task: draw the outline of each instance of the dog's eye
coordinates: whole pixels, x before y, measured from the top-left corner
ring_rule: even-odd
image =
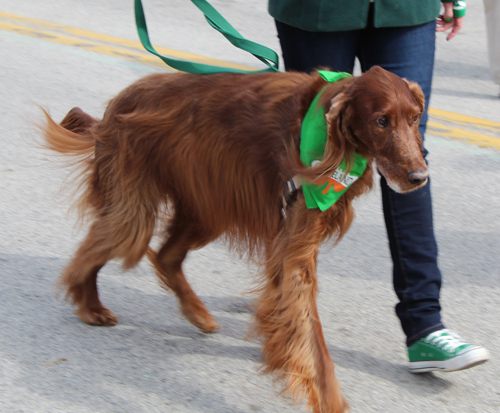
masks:
[[[385,128],[388,124],[388,118],[384,116],[382,117],[377,119],[376,121],[377,125],[383,128]]]
[[[420,115],[416,115],[413,119],[413,124],[414,124],[418,123]]]

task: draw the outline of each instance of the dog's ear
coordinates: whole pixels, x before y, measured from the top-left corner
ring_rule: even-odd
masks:
[[[424,111],[425,105],[425,97],[421,88],[416,82],[409,81],[405,79],[404,79],[410,91],[416,100],[419,105],[422,112]]]
[[[328,111],[325,116],[327,121],[328,129],[334,127],[338,120],[340,113],[344,107],[347,101],[347,97],[345,92],[341,92],[334,97],[331,101],[330,107]]]
[[[351,105],[349,104],[350,100],[349,95],[347,91],[343,91],[334,97],[331,101],[330,107],[325,116],[327,123],[330,137],[342,140],[354,144],[354,139],[348,127],[351,121],[353,115]],[[343,142],[339,142],[341,147]]]
[[[317,166],[311,169],[311,177],[315,179],[321,178],[327,175],[331,175],[342,162],[344,158],[350,163],[350,158],[349,154],[354,152],[355,148],[355,143],[348,126],[352,117],[349,92],[344,90],[333,97],[330,101],[329,108],[327,104],[325,116],[328,130],[328,139],[322,162]]]

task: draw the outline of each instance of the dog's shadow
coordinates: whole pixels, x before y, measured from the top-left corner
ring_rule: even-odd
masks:
[[[169,348],[169,352],[180,355],[191,354],[203,354],[216,357],[227,357],[260,363],[261,355],[261,350],[257,340],[253,339],[250,331],[251,319],[254,309],[254,300],[250,297],[230,297],[226,298],[202,296],[203,301],[217,313],[217,319],[221,325],[221,331],[217,333],[225,340],[229,339],[246,340],[248,345],[235,344],[231,346],[223,345],[218,339],[216,343],[209,339],[214,336],[203,334],[188,324],[179,325],[168,327],[166,331],[170,338],[166,338],[164,342]],[[441,393],[453,386],[452,382],[433,373],[411,374],[405,364],[394,363],[359,350],[352,350],[329,344],[328,349],[332,358],[337,365],[347,370],[368,374],[396,385],[412,393],[432,395]],[[200,345],[195,348],[190,344],[193,339]],[[241,320],[240,314],[245,314],[245,321]]]
[[[237,315],[232,306],[236,298],[201,297],[213,309],[223,328],[219,334],[207,335],[201,333],[180,315],[177,298],[171,294],[165,294],[157,285],[153,275],[129,283],[123,278],[131,275],[110,276],[118,267],[110,266],[102,278],[104,303],[120,317],[119,325],[110,328],[85,325],[79,320],[70,304],[56,298],[55,282],[65,262],[59,258],[10,255],[0,252],[0,319],[9,321],[0,325],[6,332],[0,341],[0,355],[5,364],[11,367],[4,372],[12,382],[10,391],[33,394],[49,395],[58,406],[78,406],[95,411],[115,411],[112,406],[121,405],[124,412],[145,412],[144,404],[152,400],[169,411],[169,404],[181,411],[229,413],[247,413],[249,409],[259,411],[266,402],[255,398],[244,400],[239,404],[219,391],[218,382],[229,382],[229,388],[238,386],[242,379],[233,370],[243,375],[254,374],[259,365],[260,351],[258,344],[244,340],[249,317]],[[254,384],[248,384],[248,389],[252,393]],[[217,371],[211,374],[212,364]]]
[[[122,319],[122,328],[119,324],[118,329],[125,328],[126,324],[142,331],[148,331],[152,334],[162,334],[164,347],[170,356],[199,355],[204,355],[217,358],[225,358],[255,362],[259,362],[261,358],[261,350],[257,339],[253,338],[251,334],[251,318],[253,311],[252,300],[244,297],[223,297],[199,296],[215,316],[217,321],[220,325],[220,330],[213,334],[206,334],[201,332],[181,316],[179,312],[177,299],[171,295],[160,298],[163,302],[167,302],[168,307],[172,307],[172,322],[165,324],[159,324],[154,321],[138,320],[135,314],[125,315]],[[75,318],[75,323],[79,321]]]
[[[217,320],[221,325],[221,330],[214,335],[207,335],[200,332],[195,328],[180,318],[180,324],[161,327],[168,337],[163,340],[169,353],[175,355],[202,354],[213,357],[226,357],[259,363],[261,359],[261,349],[257,341],[251,334],[251,318],[255,309],[254,298],[250,295],[237,297],[220,297],[204,296],[200,297],[217,316]],[[454,383],[433,373],[411,374],[406,365],[393,362],[373,356],[363,351],[347,349],[342,347],[329,344],[328,349],[332,358],[337,365],[347,370],[368,374],[396,385],[411,393],[432,395],[441,393],[451,388]],[[226,345],[221,342],[229,339],[235,345]],[[242,340],[249,345],[241,345]],[[221,339],[212,340],[217,337]]]
[[[218,371],[222,368],[232,373],[213,374],[215,380],[231,380],[234,374],[244,376],[257,373],[260,365],[261,349],[257,341],[248,336],[252,321],[253,307],[253,296],[200,296],[220,323],[221,329],[217,334],[205,335],[189,324],[181,315],[176,297],[151,287],[154,277],[133,282],[123,282],[122,275],[110,276],[117,268],[110,267],[102,279],[105,303],[120,317],[120,324],[112,328],[100,328],[88,326],[79,321],[68,304],[55,300],[53,284],[63,265],[59,258],[2,256],[0,263],[5,295],[3,306],[5,320],[10,315],[11,340],[0,343],[0,351],[7,359],[18,360],[21,373],[17,385],[43,392],[58,384],[65,373],[81,386],[78,391],[70,389],[58,395],[57,399],[87,404],[84,394],[97,393],[104,397],[112,386],[123,386],[122,382],[140,396],[148,385],[148,391],[179,403],[188,400],[194,411],[244,413],[217,393],[217,386],[197,374],[200,359],[205,366],[201,370],[208,375],[213,364]],[[365,373],[392,383],[412,393],[436,394],[445,391],[452,383],[431,374],[411,375],[404,366],[375,357],[359,350],[352,350],[330,344],[329,351],[337,365],[349,371]],[[94,375],[110,385],[105,388],[95,387]],[[137,412],[142,411],[132,398],[125,398]],[[14,339],[21,336],[28,338],[23,343],[15,345]],[[343,380],[354,380],[355,374],[349,373]],[[124,401],[118,392],[112,399]],[[187,369],[193,369],[192,373],[175,373]],[[155,377],[154,381],[148,384],[146,376]],[[204,399],[211,400],[212,407],[205,404]],[[20,309],[13,316],[11,308]],[[106,410],[107,404],[96,406]]]

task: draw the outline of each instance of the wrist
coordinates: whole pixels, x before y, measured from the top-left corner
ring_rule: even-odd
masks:
[[[455,18],[457,18],[464,17],[466,12],[466,1],[464,0],[460,0],[462,1],[454,1],[453,6],[453,14]]]

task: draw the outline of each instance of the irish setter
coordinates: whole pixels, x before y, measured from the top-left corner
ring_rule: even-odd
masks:
[[[374,164],[395,191],[405,193],[425,185],[428,175],[417,125],[425,105],[421,87],[375,66],[361,77],[352,77],[330,84],[316,73],[282,73],[193,75],[184,73],[150,75],[129,86],[110,102],[102,120],[96,120],[77,108],[72,109],[58,126],[47,114],[47,124],[43,127],[47,147],[73,157],[82,169],[80,208],[92,218],[89,232],[60,278],[60,283],[82,321],[94,325],[115,325],[119,319],[99,301],[96,283],[99,270],[112,258],[123,258],[125,268],[134,267],[147,252],[163,285],[174,291],[179,300],[182,313],[195,326],[205,333],[215,332],[218,324],[187,282],[181,265],[189,251],[200,248],[222,236],[233,247],[262,263],[264,276],[255,314],[256,331],[262,341],[265,371],[275,373],[295,399],[305,399],[314,413],[339,413],[348,411],[348,405],[341,392],[323,336],[316,305],[318,287],[316,271],[319,244],[330,238],[340,239],[348,229],[354,217],[352,200],[372,187]],[[332,207],[323,212],[318,209],[307,209],[301,189],[283,216],[282,205],[285,183],[294,176],[310,182],[323,180],[334,172],[344,158],[349,159],[355,151],[369,159],[366,171]],[[299,149],[301,122],[313,99],[324,88],[320,103],[324,105],[328,127],[328,139],[322,163],[307,168],[300,162]],[[148,246],[157,224],[165,228],[165,239],[159,251],[153,252]]]

